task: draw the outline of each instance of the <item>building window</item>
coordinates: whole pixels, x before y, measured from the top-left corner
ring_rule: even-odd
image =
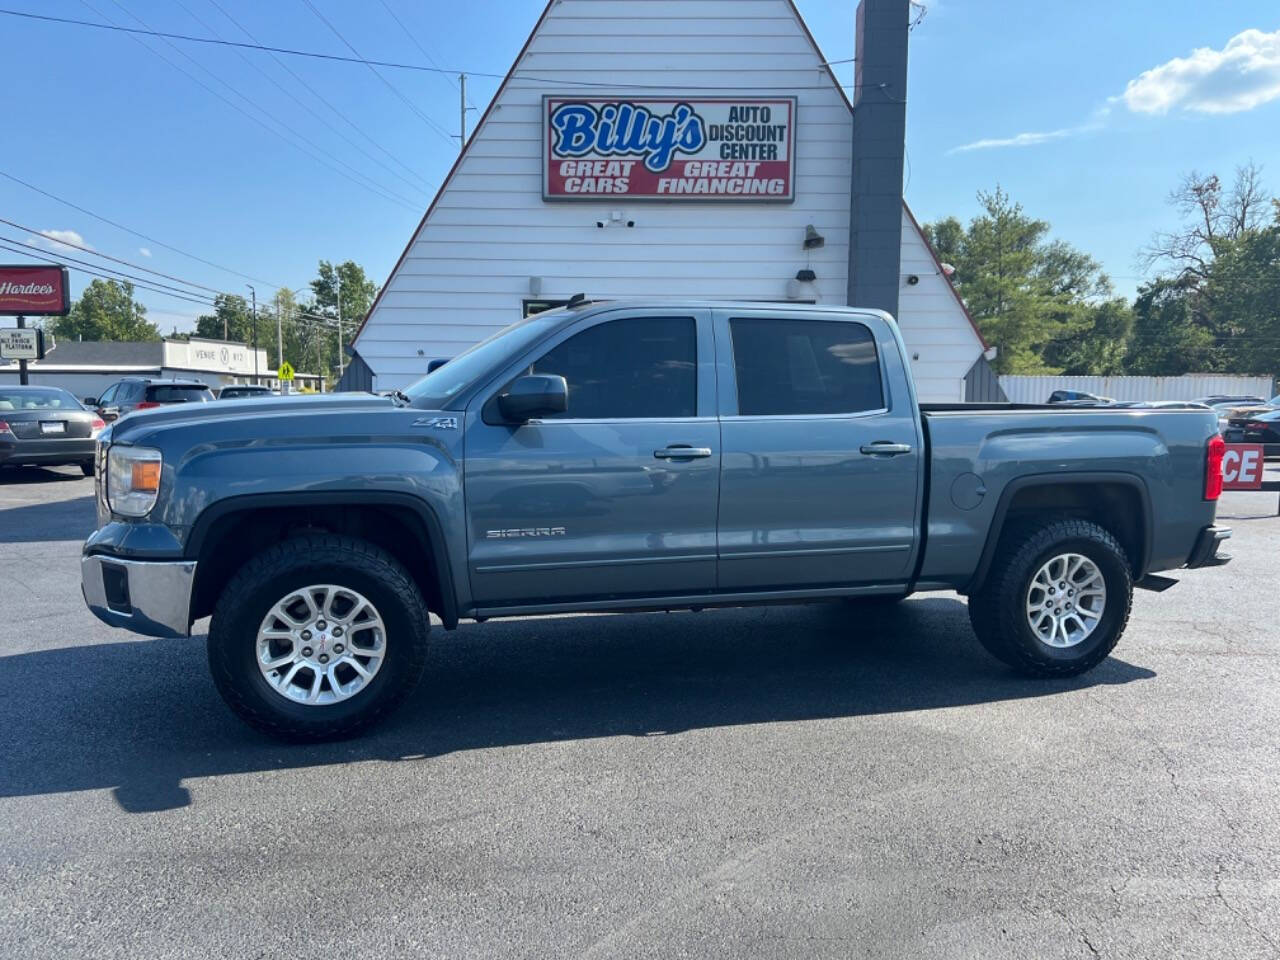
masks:
[[[884,402],[878,359],[871,331],[864,325],[854,321],[807,321],[765,318],[737,318],[730,321],[740,416],[820,415],[847,414],[883,408]]]
[[[564,375],[568,386],[568,410],[554,417],[569,419],[687,418],[696,416],[696,324],[693,318],[626,318],[597,324],[567,339],[534,363],[532,373]]]

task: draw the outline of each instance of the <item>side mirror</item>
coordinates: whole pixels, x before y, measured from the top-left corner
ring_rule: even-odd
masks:
[[[82,399],[84,405],[90,407],[96,407],[98,404],[98,399],[93,397],[86,397]]]
[[[426,372],[431,373],[443,366],[448,362],[448,358],[434,358],[428,362]]]
[[[498,396],[498,405],[503,418],[508,421],[522,423],[538,417],[567,411],[568,402],[568,389],[564,376],[549,374],[536,374],[523,376],[512,382],[507,391]]]

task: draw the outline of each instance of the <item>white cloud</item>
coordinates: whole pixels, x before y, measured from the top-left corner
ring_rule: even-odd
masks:
[[[992,138],[982,139],[953,148],[947,152],[951,154],[978,150],[1010,147],[1023,147],[1036,145],[1066,138],[1073,135],[1080,128],[1063,128],[1058,130],[1038,132],[1023,132],[1007,138]]]
[[[138,250],[139,254],[147,258],[152,258],[152,253],[150,249],[146,247],[139,247]]]
[[[1175,108],[1213,114],[1243,112],[1280,98],[1280,29],[1268,34],[1256,29],[1248,29],[1231,38],[1221,51],[1206,47],[1196,49],[1187,57],[1179,57],[1146,71],[1128,83],[1121,97],[1130,111],[1149,114],[1165,114]]]
[[[27,242],[57,252],[71,252],[75,250],[75,245],[82,248],[92,249],[91,245],[85,242],[83,236],[74,230],[45,229],[40,231],[38,236],[29,237]]]
[[[979,150],[1012,147],[1027,147],[1070,138],[1098,130],[1102,127],[1111,109],[1105,105],[1096,110],[1089,121],[1075,126],[1046,131],[1036,131],[1024,132],[1005,138],[985,138],[950,149],[947,154],[952,154]]]

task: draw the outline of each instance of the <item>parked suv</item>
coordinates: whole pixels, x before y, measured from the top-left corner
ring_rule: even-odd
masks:
[[[175,379],[165,380],[141,378],[125,378],[112,385],[98,398],[85,398],[85,405],[92,408],[105,421],[109,423],[132,412],[176,403],[208,402],[214,399],[208,386],[200,381]]]

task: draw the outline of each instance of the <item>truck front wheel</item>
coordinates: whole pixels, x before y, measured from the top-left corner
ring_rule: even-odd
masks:
[[[354,538],[316,534],[282,541],[252,559],[231,579],[215,605],[208,638],[208,656],[215,684],[227,704],[246,722],[270,734],[292,740],[329,739],[353,734],[384,717],[412,690],[424,670],[430,617],[414,580],[399,562],[376,546]]]
[[[1122,547],[1107,530],[1091,521],[1064,519],[1012,529],[1002,540],[985,584],[969,598],[970,621],[981,644],[994,656],[1024,673],[1046,677],[1077,675],[1092,668],[1108,656],[1120,638],[1129,617],[1132,594],[1130,565]]]

